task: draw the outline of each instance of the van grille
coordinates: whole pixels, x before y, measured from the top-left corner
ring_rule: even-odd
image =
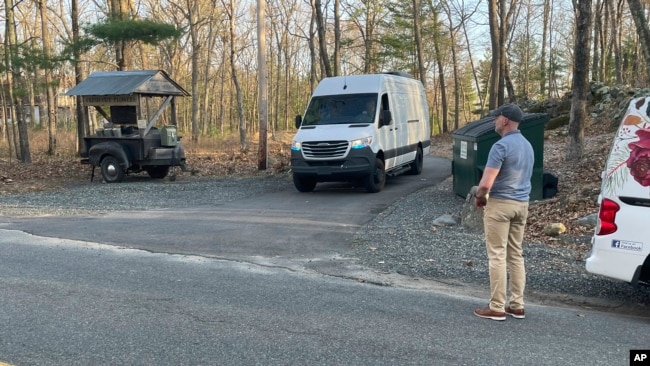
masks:
[[[306,158],[324,159],[341,158],[345,156],[348,149],[348,141],[315,141],[313,142],[303,142],[302,147],[303,153]]]

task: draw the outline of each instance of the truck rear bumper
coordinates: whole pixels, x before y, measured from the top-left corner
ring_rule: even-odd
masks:
[[[586,270],[591,273],[601,275],[634,284],[638,279],[638,274],[643,264],[645,259],[643,255],[637,255],[619,250],[612,250],[608,240],[602,238],[596,241],[592,240],[592,249],[586,261]]]

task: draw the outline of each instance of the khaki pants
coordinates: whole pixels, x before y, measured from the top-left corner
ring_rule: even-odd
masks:
[[[485,206],[484,219],[484,226],[489,267],[491,298],[489,306],[492,311],[503,312],[507,297],[507,271],[510,271],[510,288],[511,296],[509,304],[512,309],[523,309],[524,305],[523,297],[526,279],[522,245],[525,226],[528,214],[528,202],[490,198]]]

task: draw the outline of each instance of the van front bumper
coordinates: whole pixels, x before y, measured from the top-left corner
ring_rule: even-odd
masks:
[[[293,174],[311,177],[321,182],[330,181],[345,181],[365,177],[374,172],[374,166],[375,156],[369,147],[355,151],[351,151],[346,158],[333,160],[306,160],[299,151],[292,151],[291,166]]]

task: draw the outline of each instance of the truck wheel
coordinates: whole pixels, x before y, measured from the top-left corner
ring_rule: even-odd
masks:
[[[376,193],[381,191],[384,187],[386,179],[385,169],[384,162],[380,159],[376,157],[374,172],[368,175],[364,180],[365,187],[368,193]]]
[[[423,152],[421,147],[418,147],[415,159],[414,161],[410,163],[410,168],[411,168],[408,172],[408,174],[413,175],[419,175],[422,173],[423,165]]]
[[[145,169],[149,176],[154,179],[162,179],[166,177],[168,175],[170,167],[168,166],[147,166]]]
[[[118,183],[122,181],[124,177],[124,171],[121,166],[117,158],[111,155],[108,155],[102,159],[101,164],[101,173],[103,178],[106,183]]]
[[[295,186],[298,191],[303,192],[312,192],[314,189],[317,183],[315,179],[303,177],[295,174],[293,176],[293,181]]]

